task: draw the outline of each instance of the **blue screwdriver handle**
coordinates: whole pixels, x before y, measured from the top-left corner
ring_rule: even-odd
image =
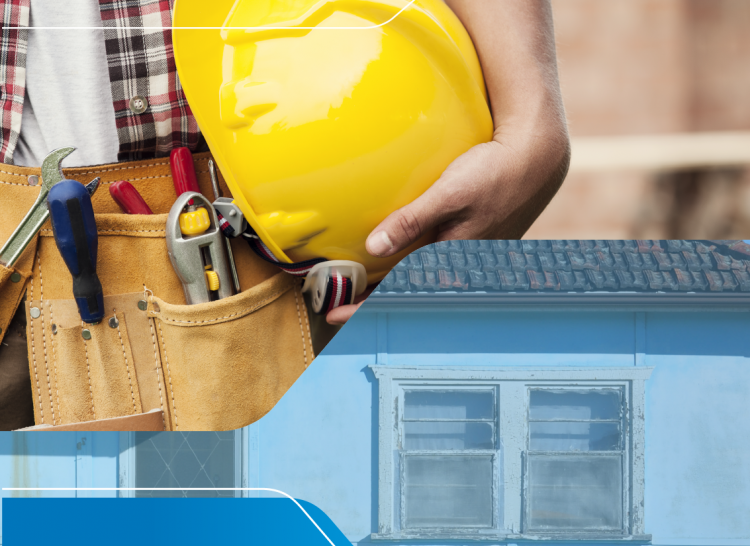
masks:
[[[99,323],[104,315],[104,308],[102,286],[96,272],[98,244],[98,235],[90,196],[85,186],[75,180],[64,180],[52,187],[48,195],[47,202],[56,244],[73,278],[73,293],[79,309],[79,313],[84,323]]]

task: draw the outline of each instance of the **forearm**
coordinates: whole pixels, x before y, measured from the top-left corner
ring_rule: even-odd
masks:
[[[567,136],[558,77],[551,6],[549,0],[445,0],[447,5],[455,12],[469,33],[475,46],[483,70],[496,132],[502,132],[503,128],[510,125],[516,128],[540,123],[563,132]],[[551,112],[557,119],[550,119]]]

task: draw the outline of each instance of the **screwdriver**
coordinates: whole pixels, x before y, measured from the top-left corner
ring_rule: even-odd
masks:
[[[197,180],[193,161],[192,154],[187,147],[179,147],[173,149],[170,154],[170,167],[177,196],[189,191],[194,192],[201,193]]]
[[[153,214],[150,208],[140,194],[130,182],[124,181],[118,181],[110,185],[109,190],[110,194],[114,200],[126,214],[145,215],[149,215]]]
[[[98,244],[98,236],[91,199],[86,187],[74,180],[63,180],[51,188],[47,198],[47,202],[55,240],[58,248],[73,278],[73,293],[83,322],[91,324],[99,323],[104,315],[104,308],[102,286],[96,272]]]
[[[197,180],[192,155],[189,149],[185,147],[179,147],[172,150],[170,154],[170,166],[174,185],[177,197],[187,192],[201,193]],[[190,236],[203,233],[209,229],[210,223],[208,211],[204,208],[195,206],[194,200],[190,199],[187,203],[186,211],[180,214],[179,221],[182,234]]]

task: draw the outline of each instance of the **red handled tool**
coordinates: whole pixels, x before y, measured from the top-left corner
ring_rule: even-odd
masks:
[[[109,186],[109,192],[114,200],[126,214],[147,215],[153,214],[150,208],[139,193],[132,184],[127,181],[118,181]]]
[[[188,148],[182,147],[171,150],[170,165],[177,198],[169,214],[166,231],[167,247],[172,264],[182,283],[187,303],[191,304],[212,301],[231,296],[233,291],[225,246],[214,207],[201,193],[194,167],[192,155]]]
[[[187,191],[201,193],[197,180],[192,155],[189,149],[185,147],[180,147],[172,150],[170,154],[170,165],[174,184],[177,195],[178,196]]]
[[[178,199],[183,193],[190,192],[201,193],[194,167],[192,155],[189,149],[185,147],[180,147],[172,150],[170,157],[170,164],[174,186]],[[203,207],[197,207],[193,199],[189,199],[186,208],[180,215],[180,226],[182,234],[190,236],[203,233],[210,228],[210,218],[207,210]]]

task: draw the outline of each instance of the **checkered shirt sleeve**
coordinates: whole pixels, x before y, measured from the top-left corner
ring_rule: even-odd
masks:
[[[198,127],[189,107],[178,78],[174,59],[171,29],[171,13],[173,0],[99,0],[102,23],[104,27],[106,50],[117,129],[120,145],[118,157],[121,161],[153,158],[167,155],[174,147],[185,146],[194,151],[199,147],[201,139]],[[149,106],[144,113],[136,113],[130,109],[130,100],[136,96],[146,98]]]
[[[2,25],[0,33],[0,110],[2,114],[0,152],[0,163],[12,163],[12,157],[19,137],[25,90],[25,72],[28,32],[29,16],[29,0],[7,0],[0,3],[0,8],[2,12]]]

